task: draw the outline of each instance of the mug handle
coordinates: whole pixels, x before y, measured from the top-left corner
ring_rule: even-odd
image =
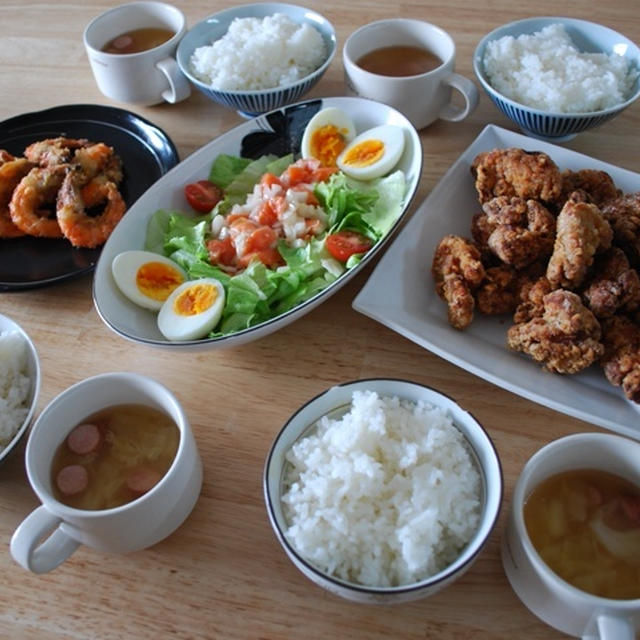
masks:
[[[161,94],[165,101],[172,103],[177,103],[189,97],[191,93],[190,83],[180,70],[176,62],[173,58],[166,58],[156,63],[156,67],[164,74],[169,84],[169,89],[165,90]]]
[[[599,614],[595,616],[595,630],[582,636],[582,640],[634,640],[636,636],[633,623],[631,619],[626,617],[617,616],[613,614]]]
[[[38,574],[45,573],[54,569],[71,556],[81,543],[67,535],[59,526],[62,520],[47,510],[45,506],[40,506],[28,515],[26,519],[18,526],[11,539],[10,550],[14,560],[26,569]],[[47,538],[42,540],[48,534]]]
[[[465,103],[464,107],[460,108],[450,103],[443,108],[439,115],[440,118],[449,121],[461,121],[474,111],[479,101],[479,93],[477,88],[473,82],[464,76],[452,72],[447,78],[442,80],[443,83],[450,86],[457,91],[463,96]]]

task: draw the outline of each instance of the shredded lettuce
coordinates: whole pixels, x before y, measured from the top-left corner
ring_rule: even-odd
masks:
[[[212,277],[219,279],[226,291],[226,301],[220,323],[210,338],[234,333],[276,317],[309,299],[326,288],[344,272],[361,262],[362,255],[351,256],[345,265],[338,263],[326,250],[323,236],[312,240],[302,247],[290,248],[282,238],[277,247],[285,262],[284,266],[272,270],[256,260],[239,274],[231,275],[208,261],[207,236],[214,215],[227,213],[235,203],[242,203],[265,172],[281,175],[293,161],[291,154],[285,157],[265,156],[255,161],[222,154],[216,158],[211,167],[210,179],[224,190],[225,196],[212,212],[203,216],[194,216],[176,211],[157,210],[148,222],[145,249],[168,256],[182,266],[191,278]],[[340,172],[332,175],[328,181],[315,185],[315,195],[329,216],[329,234],[344,229],[360,232],[376,242],[388,232],[400,215],[406,190],[405,177],[400,170],[373,182],[361,182],[350,179]]]

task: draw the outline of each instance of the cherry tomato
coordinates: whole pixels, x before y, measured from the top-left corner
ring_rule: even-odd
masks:
[[[325,245],[330,254],[339,261],[346,262],[351,255],[363,253],[369,250],[372,245],[372,241],[362,234],[352,231],[345,230],[328,235],[325,240]]]
[[[190,206],[196,211],[203,213],[207,213],[213,209],[223,196],[222,191],[218,186],[208,180],[203,180],[185,185],[185,196]]]

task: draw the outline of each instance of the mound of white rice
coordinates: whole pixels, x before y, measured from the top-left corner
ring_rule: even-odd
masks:
[[[484,68],[491,86],[508,98],[525,105],[542,110],[563,113],[584,113],[610,108],[626,100],[638,75],[623,55],[579,52],[562,24],[552,24],[531,35],[506,36],[487,43],[483,59]]]
[[[305,77],[323,64],[327,54],[325,44],[319,32],[312,25],[295,23],[283,14],[277,13],[263,18],[238,18],[232,21],[226,34],[211,45],[197,48],[190,59],[192,74],[215,89],[232,91],[237,90],[259,90],[288,85]]]
[[[15,332],[0,333],[0,451],[8,444],[25,420],[29,410],[28,399],[31,383],[27,370],[27,349],[25,341],[19,333]]]
[[[326,573],[354,583],[380,587],[404,585],[429,577],[448,566],[470,540],[478,527],[481,507],[481,478],[462,434],[442,410],[428,405],[384,397],[367,391],[353,393],[351,410],[339,419],[322,418],[312,434],[298,441],[286,455],[290,466],[285,481],[287,489],[281,499],[288,524],[286,536],[300,555]]]

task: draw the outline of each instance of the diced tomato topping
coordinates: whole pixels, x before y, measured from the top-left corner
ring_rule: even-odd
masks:
[[[257,214],[257,219],[260,224],[267,226],[273,226],[278,220],[278,216],[277,212],[274,208],[274,204],[272,200],[267,200],[262,203]]]
[[[265,173],[260,180],[260,184],[265,187],[269,188],[275,185],[279,185],[282,186],[282,183],[279,177],[271,173]]]
[[[230,236],[228,236],[222,240],[214,239],[207,242],[207,248],[209,252],[209,259],[212,264],[220,264],[229,266],[233,264],[236,256],[236,251]]]
[[[238,260],[238,264],[242,267],[248,266],[251,261],[258,260],[267,266],[273,268],[284,264],[284,260],[276,248],[268,248],[262,250],[250,253],[246,253],[243,257]]]
[[[367,252],[371,248],[372,244],[371,240],[362,234],[353,231],[343,230],[327,236],[325,240],[325,245],[330,254],[339,261],[346,262],[351,255]]]
[[[258,228],[254,231],[251,234],[248,238],[245,245],[245,253],[247,254],[266,249],[271,248],[274,246],[277,240],[277,235],[274,229],[264,226]]]

